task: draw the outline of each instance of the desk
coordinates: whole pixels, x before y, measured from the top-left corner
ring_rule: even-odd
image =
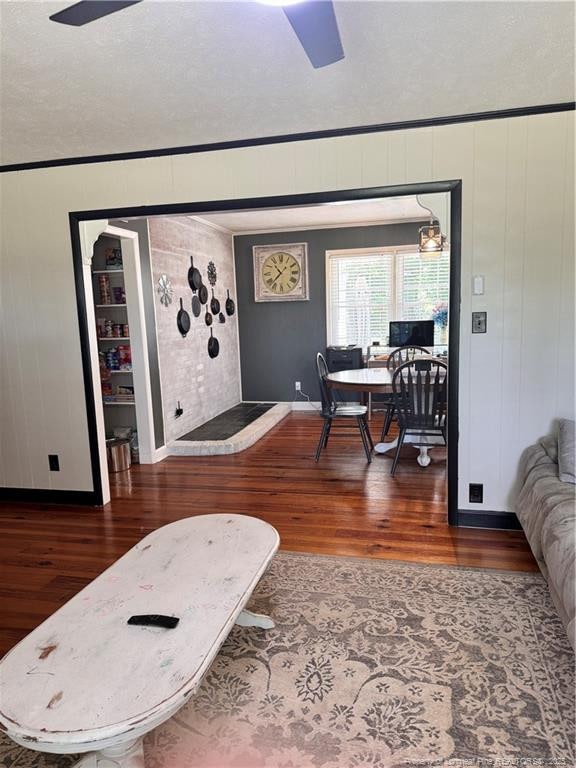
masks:
[[[386,368],[364,368],[347,370],[327,374],[327,386],[333,389],[350,391],[374,393],[390,393],[393,373]],[[429,465],[431,460],[428,454],[429,448],[444,443],[434,437],[420,437],[419,441],[426,441],[430,446],[414,446],[420,449],[417,459],[420,466],[425,467]],[[398,442],[398,437],[390,442],[381,442],[374,445],[374,452],[380,454],[386,454],[396,449]],[[409,445],[411,437],[406,437],[404,443]]]

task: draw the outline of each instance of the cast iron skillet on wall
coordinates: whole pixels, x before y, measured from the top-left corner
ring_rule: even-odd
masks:
[[[192,297],[192,312],[194,317],[198,317],[201,313],[201,309],[202,305],[198,296],[195,291]]]
[[[226,313],[229,317],[230,316],[234,315],[235,309],[235,305],[234,301],[230,298],[229,290],[227,290],[227,298],[225,304]]]
[[[201,304],[205,305],[207,303],[208,299],[208,290],[205,284],[202,283],[198,289],[198,293]]]
[[[210,303],[211,311],[213,315],[218,315],[220,311],[220,303],[218,299],[214,297],[214,289],[212,289],[212,298]]]
[[[182,297],[180,299],[180,308],[178,312],[177,319],[177,323],[178,329],[184,339],[190,329],[190,316],[186,310],[184,310]]]
[[[193,257],[190,257],[191,265],[188,271],[188,281],[190,288],[194,291],[199,290],[202,283],[202,277],[200,271],[194,267],[193,261]]]
[[[219,353],[219,342],[217,338],[213,336],[212,327],[210,330],[210,338],[208,341],[208,353],[210,358],[216,358]]]
[[[207,309],[205,315],[205,322],[207,326],[211,326],[213,321],[213,317],[208,308]]]

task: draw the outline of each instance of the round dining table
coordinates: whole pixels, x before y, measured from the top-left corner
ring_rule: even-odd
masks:
[[[352,391],[359,393],[388,394],[392,393],[392,379],[393,373],[385,367],[353,369],[329,373],[326,378],[328,387],[339,390]],[[429,445],[414,445],[420,450],[417,459],[419,466],[425,467],[429,465],[431,461],[428,450],[436,445],[444,444],[434,436],[422,436],[417,438],[418,442],[425,442]],[[398,444],[398,437],[389,442],[379,442],[374,445],[374,451],[378,454],[386,454],[396,449]],[[403,444],[410,444],[410,436],[406,436]]]

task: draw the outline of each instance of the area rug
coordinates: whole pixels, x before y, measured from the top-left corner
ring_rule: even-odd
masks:
[[[512,768],[529,766],[574,767],[574,658],[542,577],[538,574],[279,553],[254,594],[251,608],[272,615],[277,625],[273,630],[234,628],[197,694],[175,717],[146,738],[146,768],[435,768]],[[4,768],[68,768],[72,758],[42,755],[16,747],[0,740],[0,765]]]

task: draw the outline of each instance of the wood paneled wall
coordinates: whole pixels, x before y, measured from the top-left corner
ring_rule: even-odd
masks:
[[[574,112],[569,112],[168,157],[15,172],[2,175],[2,271],[1,278],[2,382],[0,394],[1,485],[16,487],[92,490],[68,218],[68,211],[310,192],[451,179],[463,179],[463,235],[461,347],[460,506],[467,509],[468,482],[484,482],[484,509],[509,510],[518,460],[524,447],[549,430],[555,416],[571,416],[574,405]],[[471,310],[488,311],[488,334],[471,335]],[[486,295],[471,297],[472,275],[485,275]],[[59,453],[61,472],[49,474],[47,453]]]

